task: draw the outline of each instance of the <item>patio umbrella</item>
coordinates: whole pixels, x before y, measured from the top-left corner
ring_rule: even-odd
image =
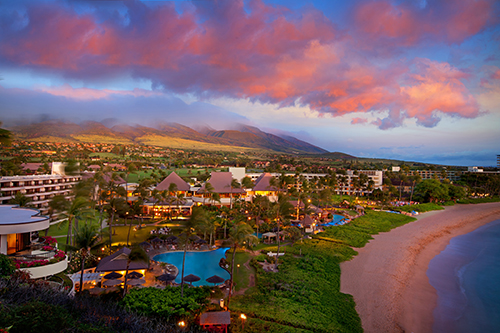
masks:
[[[142,241],[139,245],[142,247],[150,247],[152,246],[149,242],[145,241],[143,243]]]
[[[115,279],[109,279],[111,280],[106,280],[106,281],[101,284],[108,287],[110,287],[120,285],[123,281]]]
[[[126,277],[129,279],[137,279],[143,277],[144,275],[138,272],[131,272],[126,275]]]
[[[145,282],[145,280],[139,279],[130,279],[132,280],[127,281],[127,285],[131,286],[135,286],[144,284]]]
[[[172,236],[167,237],[165,240],[167,243],[177,243],[178,241],[178,237],[172,235]]]
[[[196,240],[195,243],[200,244],[205,244],[208,242],[206,240],[199,238],[201,239]]]
[[[210,283],[214,283],[214,285],[219,284],[225,281],[225,279],[219,276],[215,275],[213,276],[212,276],[206,279],[206,281]]]
[[[89,290],[89,293],[93,295],[97,295],[101,293],[106,290],[106,289],[98,287],[94,287]]]
[[[122,277],[123,275],[119,273],[115,272],[110,272],[112,273],[109,273],[105,275],[104,274],[104,278],[109,280],[110,279],[117,279]]]
[[[153,243],[163,243],[163,239],[162,241],[159,237],[157,237],[155,238],[149,242]]]
[[[175,280],[176,276],[175,275],[166,273],[167,274],[163,274],[157,277],[157,280],[165,282],[170,282],[174,280]]]
[[[192,241],[195,241],[199,239],[200,239],[200,237],[196,235],[192,235],[188,238]]]
[[[195,275],[191,274],[188,274],[190,275],[184,277],[184,281],[187,282],[188,282],[192,285],[193,282],[196,282],[200,280],[201,278]]]

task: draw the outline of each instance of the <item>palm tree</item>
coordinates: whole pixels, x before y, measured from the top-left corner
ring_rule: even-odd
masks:
[[[270,204],[269,198],[267,196],[257,195],[256,195],[254,199],[254,206],[253,204],[254,213],[256,218],[257,236],[259,233],[259,225],[261,217],[264,211],[268,209]]]
[[[205,205],[205,194],[208,193],[209,193],[209,195],[213,193],[214,189],[214,187],[210,184],[212,183],[207,182],[206,181],[205,186],[203,194],[203,205]]]
[[[72,239],[73,233],[73,221],[75,221],[75,229],[78,230],[78,217],[82,215],[87,209],[89,205],[89,203],[87,199],[83,197],[76,197],[67,208],[66,214],[68,219],[68,231],[67,236],[66,245],[73,245]]]
[[[107,213],[110,218],[108,221],[109,226],[109,235],[110,251],[110,255],[111,253],[111,247],[112,243],[113,227],[114,218],[117,212],[122,211],[126,204],[124,199],[123,198],[115,197],[116,198],[111,198],[109,202],[106,206]]]
[[[148,263],[149,261],[149,257],[145,251],[140,247],[136,246],[138,247],[134,247],[128,255],[125,275],[123,296],[125,296],[127,292],[127,283],[128,277],[127,277],[130,265],[133,262],[143,262]]]
[[[230,184],[230,209],[232,209],[233,205],[233,188],[237,189],[241,188],[241,184],[235,179],[232,179],[231,183]]]
[[[185,236],[185,241],[183,259],[182,269],[181,276],[181,297],[183,297],[184,285],[184,280],[185,260],[189,238],[195,227],[200,224],[204,224],[204,223],[207,218],[206,213],[203,207],[197,206],[193,208],[191,216],[186,222],[184,226]]]
[[[80,288],[78,293],[81,294],[83,287],[83,277],[85,265],[85,262],[91,250],[99,248],[103,244],[100,241],[100,237],[95,227],[90,223],[85,223],[77,230],[75,234],[74,239],[75,246],[67,245],[67,249],[68,248],[75,250],[80,250],[81,254],[81,267]]]
[[[242,246],[246,242],[250,243],[258,241],[257,236],[253,235],[253,228],[244,222],[240,222],[232,227],[229,234],[229,237],[232,242],[233,248],[231,270],[230,286],[227,305],[229,308],[229,304],[232,293],[233,285],[235,254],[237,248]]]
[[[278,248],[275,263],[275,270],[278,266],[278,262],[280,247],[280,224],[281,220],[288,219],[292,213],[293,209],[293,205],[288,201],[287,197],[280,195],[277,202],[275,204],[274,208],[276,216],[277,228],[278,226],[277,233]]]

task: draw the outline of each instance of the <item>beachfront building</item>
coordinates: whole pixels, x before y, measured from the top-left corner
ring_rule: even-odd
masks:
[[[0,177],[0,204],[8,204],[10,200],[16,197],[16,193],[21,193],[28,198],[31,199],[30,206],[41,210],[44,214],[48,212],[49,204],[50,199],[57,195],[65,195],[69,200],[72,196],[73,187],[83,178],[78,175],[69,175],[51,174],[48,175],[7,176]]]
[[[19,269],[30,273],[32,278],[40,278],[56,274],[65,270],[68,264],[67,258],[63,252],[40,241],[38,236],[38,232],[49,228],[49,217],[41,215],[39,210],[27,208],[23,208],[13,205],[0,205],[0,253],[11,256]]]

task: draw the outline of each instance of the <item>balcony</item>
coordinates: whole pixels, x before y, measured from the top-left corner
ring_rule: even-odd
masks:
[[[45,250],[29,250],[20,252],[10,257],[13,259],[16,266],[20,271],[28,272],[31,276],[31,278],[35,279],[57,274],[65,270],[68,266],[68,258],[64,252],[56,249],[50,250]]]

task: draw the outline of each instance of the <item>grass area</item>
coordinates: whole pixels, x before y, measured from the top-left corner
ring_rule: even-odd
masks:
[[[423,203],[425,204],[410,205],[394,208],[395,211],[399,211],[410,212],[415,211],[420,213],[437,210],[441,210],[445,209],[440,205],[435,203]]]
[[[263,320],[255,318],[247,318],[247,319],[243,326],[242,320],[238,314],[232,314],[231,323],[229,327],[229,331],[233,333],[248,332],[262,332],[285,333],[308,333],[313,331],[293,327]]]
[[[361,247],[375,234],[388,231],[394,228],[415,220],[416,219],[404,215],[381,212],[373,212],[368,210],[365,216],[361,217],[346,225],[337,227],[331,227],[319,237],[294,244],[283,249],[287,254],[280,258],[279,273],[270,273],[263,271],[254,258],[252,262],[256,268],[257,287],[249,289],[245,295],[234,297],[231,304],[231,310],[244,313],[254,322],[249,320],[244,332],[260,332],[264,329],[280,332],[362,332],[361,321],[355,309],[355,304],[351,295],[340,293],[340,263],[353,257],[357,252],[350,246]],[[276,251],[276,245],[268,246],[261,245],[262,250]]]
[[[249,261],[252,256],[249,252],[242,252],[236,251],[235,264],[236,266],[234,270],[234,281],[236,285],[235,287],[236,291],[243,289],[248,288],[250,274],[255,273],[253,268],[248,269],[243,264]],[[232,251],[227,251],[227,259],[230,264],[232,261]],[[237,266],[240,265],[240,267]]]
[[[468,199],[457,200],[457,204],[476,204],[483,203],[500,202],[500,197],[486,197],[484,198],[466,198]]]
[[[416,219],[405,215],[372,211],[368,210],[365,215],[354,220],[351,223],[340,226],[326,228],[325,232],[321,233],[321,238],[327,240],[340,241],[354,247],[363,247],[372,237],[372,235],[389,231],[394,228],[415,220]]]

